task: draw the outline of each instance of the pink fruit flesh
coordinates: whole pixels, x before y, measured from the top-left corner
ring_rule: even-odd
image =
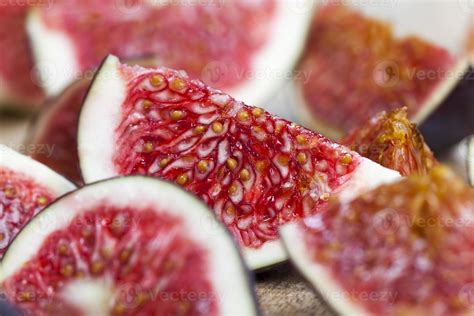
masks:
[[[328,5],[320,8],[315,16],[305,54],[299,68],[306,73],[310,74],[310,78],[304,82],[299,82],[305,101],[311,113],[318,119],[336,128],[346,132],[354,128],[379,112],[407,106],[410,119],[415,117],[424,103],[436,89],[452,68],[456,60],[446,50],[415,37],[408,37],[399,40],[395,38],[389,25],[366,17],[344,6]],[[431,74],[431,76],[420,77],[416,74]]]
[[[234,86],[241,82],[252,69],[252,57],[264,44],[269,32],[269,26],[276,9],[275,0],[252,1],[251,3],[243,1],[211,1],[204,5],[173,5],[151,6],[142,1],[135,2],[125,2],[129,6],[122,7],[119,1],[82,1],[75,0],[73,11],[69,5],[59,3],[47,10],[43,10],[42,15],[44,21],[51,30],[60,30],[68,35],[75,46],[80,71],[97,67],[104,56],[111,53],[122,58],[136,58],[149,55],[162,59],[162,64],[172,68],[186,70],[191,76],[202,79],[225,88]]]
[[[38,149],[48,145],[51,151],[46,150],[36,151],[32,154],[32,158],[41,162],[60,174],[68,178],[78,185],[82,185],[83,181],[80,173],[77,149],[77,132],[79,116],[81,105],[90,83],[91,82],[85,79],[75,83],[63,92],[43,113],[33,131],[33,143]]]
[[[32,78],[33,74],[33,61],[29,49],[27,36],[25,28],[25,23],[27,11],[29,7],[25,5],[6,5],[0,5],[0,50],[2,54],[0,65],[0,91],[5,90],[10,96],[10,102],[40,104],[43,99],[43,94],[39,86],[33,82]]]
[[[180,219],[166,214],[147,209],[139,211],[127,208],[117,208],[99,204],[74,218],[68,226],[56,231],[46,239],[37,254],[18,272],[3,283],[6,295],[23,309],[37,315],[79,315],[77,307],[67,303],[61,294],[69,285],[80,280],[88,279],[113,280],[113,298],[110,303],[110,310],[112,315],[155,315],[157,310],[162,315],[215,315],[219,313],[216,300],[216,294],[208,278],[208,253],[187,236],[183,223]]]
[[[53,200],[53,194],[47,189],[34,181],[26,175],[3,168],[0,168],[0,258],[2,257],[11,241],[31,218],[42,210],[49,202]]]
[[[304,220],[300,225],[309,255],[313,261],[327,268],[335,280],[357,305],[361,304],[372,315],[469,315],[467,311],[471,306],[470,297],[474,280],[474,239],[472,218],[474,213],[474,191],[445,168],[436,167],[427,175],[415,175],[392,185],[385,185],[365,194],[348,204],[332,206],[326,211]]]
[[[116,130],[116,151],[113,163],[118,174],[146,174],[174,181],[201,198],[212,207],[217,215],[228,227],[240,245],[257,248],[267,241],[278,238],[277,228],[282,224],[318,210],[324,206],[330,193],[348,180],[360,161],[360,156],[318,134],[271,115],[261,109],[248,106],[195,80],[191,80],[174,71],[161,68],[152,71],[122,65],[121,72],[128,84],[128,96],[122,107],[122,119]],[[141,69],[145,72],[136,76]]]

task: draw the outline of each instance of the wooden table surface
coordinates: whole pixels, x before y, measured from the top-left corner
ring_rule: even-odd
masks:
[[[308,315],[329,316],[337,315],[320,297],[304,279],[297,272],[289,262],[268,271],[256,274],[256,291],[261,310],[264,316],[304,316]]]

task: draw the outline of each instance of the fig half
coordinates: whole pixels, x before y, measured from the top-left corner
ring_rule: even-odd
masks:
[[[0,145],[0,259],[14,238],[29,221],[33,217],[58,197],[74,189],[76,187],[67,180],[47,167],[39,163],[28,157],[24,156],[5,146]]]
[[[474,281],[474,233],[474,190],[469,187],[450,170],[438,165],[427,174],[414,174],[394,184],[383,185],[372,191],[363,194],[349,203],[343,202],[335,203],[325,211],[298,222],[288,224],[281,229],[281,236],[293,262],[301,272],[319,291],[332,307],[342,315],[434,315],[439,316],[472,315],[472,292]]]
[[[309,35],[304,54],[298,67],[299,71],[305,74],[296,80],[296,87],[301,113],[300,118],[307,126],[336,139],[381,111],[388,111],[407,106],[409,120],[419,124],[423,122],[440,104],[464,76],[468,69],[468,60],[464,44],[469,25],[469,13],[455,2],[436,2],[430,3],[409,1],[376,6],[370,4],[350,5],[327,4],[318,6]]]
[[[34,147],[49,146],[50,151],[40,150],[33,151],[30,155],[32,158],[44,164],[73,181],[78,185],[83,185],[82,177],[80,172],[77,149],[77,133],[79,116],[83,100],[91,83],[90,79],[81,79],[67,87],[57,98],[52,98],[49,102],[33,122],[28,133],[28,145]]]
[[[28,314],[41,315],[165,315],[257,315],[256,304],[246,268],[230,235],[205,205],[191,195],[169,183],[146,177],[136,176],[113,179],[86,186],[59,199],[36,217],[24,228],[11,245],[0,266],[0,280],[4,295]]]

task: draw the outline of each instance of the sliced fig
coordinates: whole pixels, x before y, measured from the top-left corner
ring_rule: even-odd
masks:
[[[35,83],[33,58],[29,49],[25,25],[27,13],[29,6],[24,3],[18,3],[10,1],[0,4],[0,50],[2,54],[0,65],[0,108],[8,107],[13,110],[20,110],[26,111],[36,109],[40,106],[44,98],[44,95],[39,84]]]
[[[298,6],[311,1],[284,1],[268,0],[246,1],[210,1],[187,3],[159,3],[152,1],[126,1],[122,0],[94,1],[75,0],[57,3],[49,10],[36,10],[28,20],[28,29],[46,90],[50,94],[56,94],[77,78],[77,74],[96,68],[109,52],[124,59],[154,56],[162,60],[161,64],[172,68],[186,70],[193,78],[200,78],[249,102],[260,102],[284,80],[282,75],[291,71],[304,44],[305,33],[309,25],[311,10],[298,11]]]
[[[421,2],[403,2],[388,6],[361,5],[356,7],[331,4],[319,6],[314,18],[306,48],[298,70],[306,75],[297,80],[297,89],[300,99],[301,119],[306,125],[336,139],[378,113],[406,106],[410,120],[420,123],[433,111],[462,78],[468,67],[466,55],[463,45],[468,26],[469,14],[461,10],[456,2],[438,2],[429,4]]]
[[[172,184],[148,177],[132,176],[109,180],[84,187],[61,198],[33,219],[21,232],[10,246],[1,265],[0,282],[7,298],[29,314],[45,315],[256,315],[256,304],[250,284],[249,276],[234,242],[229,234],[205,205],[192,196]]]
[[[2,257],[12,240],[30,219],[39,212],[47,205],[58,197],[74,189],[74,185],[45,166],[0,144],[0,258]]]
[[[398,178],[398,173],[384,168],[333,142],[316,133],[269,114],[261,109],[245,105],[220,91],[210,88],[200,81],[190,79],[183,73],[164,68],[131,67],[120,63],[116,57],[110,55],[103,63],[85,99],[79,123],[79,155],[83,179],[88,183],[118,175],[143,174],[159,177],[174,181],[203,199],[227,226],[243,250],[250,267],[259,268],[285,260],[286,256],[278,241],[277,226],[318,210],[324,206],[330,194],[337,192],[349,196],[369,187]]]
[[[365,157],[386,167],[397,171],[404,176],[414,173],[426,173],[436,164],[436,160],[432,152],[424,141],[423,137],[415,125],[407,119],[407,108],[403,108],[388,112],[383,111],[368,121],[362,126],[352,131],[342,142],[350,148]]]
[[[84,97],[90,84],[91,80],[87,79],[83,79],[74,83],[64,90],[58,97],[53,99],[40,114],[31,129],[30,134],[29,144],[36,148],[43,147],[49,150],[35,150],[31,155],[32,158],[46,165],[60,174],[65,176],[79,185],[83,185],[83,181],[80,172],[77,149],[77,131],[80,111]]]
[[[437,166],[427,174],[414,174],[397,183],[381,186],[372,191],[363,194],[349,203],[335,203],[326,210],[299,222],[291,223],[281,229],[281,236],[295,265],[340,315],[472,315],[472,294],[474,255],[474,191],[445,167]]]

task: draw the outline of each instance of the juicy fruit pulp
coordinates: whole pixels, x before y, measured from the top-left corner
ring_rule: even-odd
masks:
[[[360,156],[316,133],[269,114],[261,109],[248,106],[217,90],[211,88],[196,80],[191,80],[182,73],[163,68],[149,69],[123,65],[112,55],[105,61],[96,78],[85,101],[80,120],[79,137],[79,151],[84,180],[90,182],[116,175],[137,174],[146,174],[174,181],[199,197],[213,208],[218,217],[229,229],[238,243],[246,249],[261,250],[278,238],[277,228],[282,224],[312,213],[324,207],[330,195],[343,188],[346,183],[353,178],[362,163]],[[108,116],[110,120],[100,123],[99,118]],[[378,178],[373,176],[367,183]],[[115,96],[108,91],[117,91]]]
[[[129,97],[122,107],[122,121],[116,132],[117,151],[113,160],[118,174],[147,174],[175,181],[204,200],[220,215],[241,245],[258,248],[266,241],[278,238],[276,228],[280,224],[303,216],[322,206],[326,202],[324,197],[341,185],[358,164],[358,158],[344,148],[333,144],[319,135],[276,118],[257,108],[251,108],[215,91],[209,89],[196,82],[189,82],[172,72],[158,71],[139,76],[131,81]],[[157,78],[162,82],[157,88],[148,89]],[[172,96],[168,101],[161,101],[160,96]],[[173,91],[177,86],[181,91]]]
[[[80,172],[77,149],[77,133],[80,109],[85,95],[90,84],[90,80],[84,79],[73,84],[69,87],[42,112],[35,124],[31,133],[32,137],[30,144],[36,146],[50,146],[51,151],[36,151],[30,156],[34,159],[46,165],[79,185],[83,185],[83,181]]]
[[[365,157],[386,167],[398,171],[404,176],[414,173],[426,174],[436,164],[436,160],[433,154],[424,141],[423,137],[415,125],[408,120],[406,107],[387,113],[382,111],[359,128],[352,131],[342,142],[350,148]]]
[[[106,181],[72,193],[55,203],[27,226],[12,246],[12,252],[6,254],[2,275],[2,285],[7,297],[27,312],[40,315],[156,315],[157,311],[161,315],[229,315],[229,306],[243,315],[253,314],[255,310],[241,260],[236,249],[224,228],[219,226],[201,203],[170,184],[140,177]],[[196,219],[213,228],[212,235],[207,233],[200,227],[196,227]],[[32,250],[25,254],[17,252],[29,245],[28,239],[41,239],[30,246]],[[244,306],[239,309],[229,291],[231,287]],[[234,274],[225,282],[216,281],[221,272]],[[143,189],[155,197],[139,196]],[[228,267],[212,270],[225,263]]]
[[[0,258],[2,257],[11,241],[31,218],[38,213],[48,204],[53,200],[54,194],[48,189],[42,185],[34,182],[31,178],[24,174],[0,167]]]
[[[99,204],[94,208],[90,208],[85,213],[74,218],[69,226],[55,232],[46,239],[37,256],[29,260],[27,267],[3,284],[6,291],[23,309],[37,313],[48,313],[59,312],[70,315],[78,314],[77,307],[62,303],[62,298],[59,294],[67,288],[67,284],[79,279],[103,278],[115,280],[114,286],[119,289],[112,307],[112,313],[152,315],[156,310],[165,315],[181,313],[185,315],[217,315],[216,296],[205,274],[209,274],[203,249],[183,233],[183,225],[179,219],[162,214],[157,214],[152,210],[141,210],[138,218],[132,208],[114,208]],[[158,296],[160,291],[172,293],[181,291],[203,293],[206,297],[198,302],[200,306],[184,301],[161,300],[153,301],[151,294]],[[130,313],[122,313],[128,309],[127,293],[120,293],[120,287],[135,286],[139,293],[133,293],[136,307],[130,308]],[[153,267],[154,280],[150,280],[150,271],[144,271],[144,267]],[[48,298],[50,291],[58,294]],[[160,288],[154,288],[159,284]]]
[[[26,104],[39,105],[44,97],[40,87],[33,82],[33,62],[31,54],[29,50],[25,24],[28,7],[27,5],[13,4],[8,4],[5,3],[0,6],[0,49],[2,52],[2,59],[0,65],[0,105],[6,104],[11,105],[15,104],[22,105]]]
[[[0,146],[0,260],[13,239],[32,217],[39,213],[43,208],[57,197],[73,189],[75,187],[67,181],[44,166],[3,146]]]
[[[315,277],[309,266],[321,266],[329,274],[341,292],[350,293],[351,304],[367,315],[467,315],[472,307],[469,297],[469,285],[473,285],[474,247],[473,223],[474,213],[474,190],[468,187],[449,170],[444,167],[436,167],[427,174],[411,176],[395,184],[381,186],[373,191],[362,195],[348,204],[335,204],[326,211],[304,220],[295,229],[304,241],[305,260],[294,259],[308,277]],[[290,242],[289,251],[293,245],[288,232],[283,231],[283,239]],[[364,300],[362,295],[378,294],[378,299]],[[324,290],[325,285],[314,280],[319,288]],[[338,301],[334,308],[344,305]]]
[[[344,6],[328,5],[320,7],[315,16],[304,56],[299,69],[313,75],[307,81],[298,83],[303,95],[305,105],[316,121],[320,120],[332,129],[346,132],[361,124],[375,114],[384,110],[392,110],[406,105],[410,119],[420,117],[424,104],[442,81],[444,76],[440,75],[420,78],[414,72],[439,73],[443,74],[452,69],[456,60],[444,49],[428,43],[418,37],[407,37],[399,40],[395,38],[389,25],[366,17]]]
[[[277,4],[274,0],[264,0],[248,2],[236,1],[212,1],[202,4],[174,4],[156,5],[141,1],[134,2],[120,1],[82,1],[75,0],[64,3],[60,1],[51,8],[39,11],[39,18],[49,32],[61,32],[71,43],[76,65],[75,73],[96,68],[105,55],[112,53],[124,58],[136,58],[144,56],[155,56],[161,60],[164,65],[178,69],[185,69],[191,76],[204,79],[223,88],[228,89],[238,85],[252,70],[253,57],[266,43]],[[41,35],[32,30],[32,38],[41,46]]]

